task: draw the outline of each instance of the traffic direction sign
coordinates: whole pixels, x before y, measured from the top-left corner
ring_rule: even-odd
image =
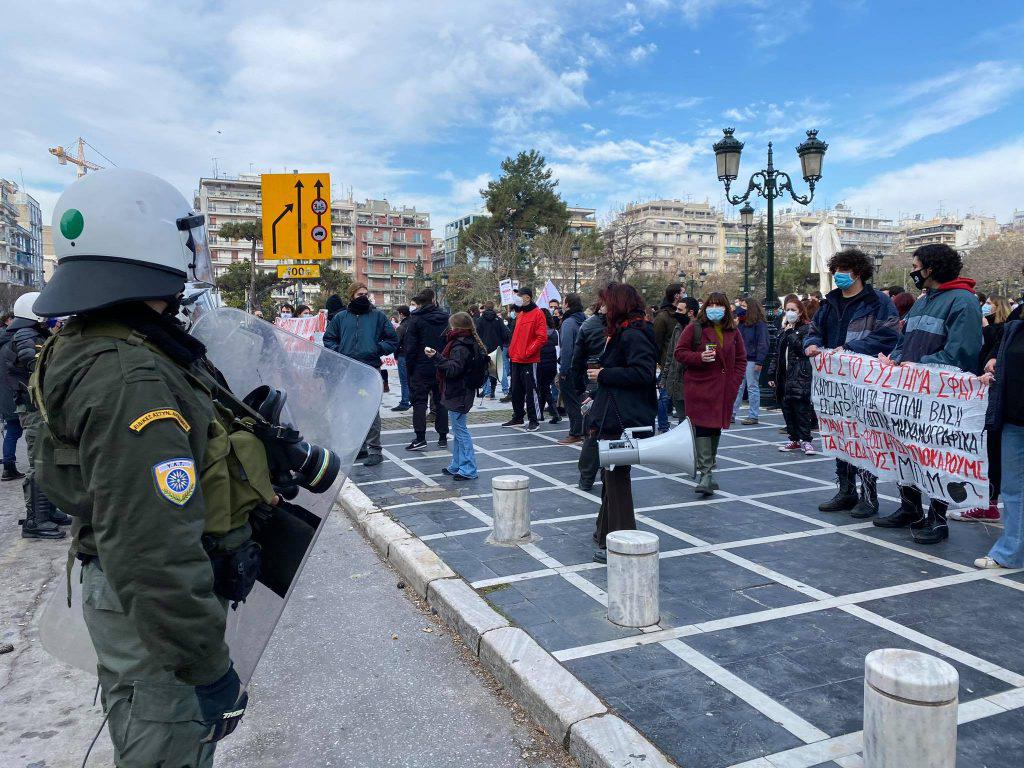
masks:
[[[328,239],[330,228],[330,178],[328,173],[306,173],[302,174],[261,174],[263,249],[264,260],[299,259],[311,259],[318,260],[331,258],[331,245]]]
[[[281,264],[277,266],[277,277],[280,279],[307,279],[320,277],[320,264],[291,264],[287,265]]]

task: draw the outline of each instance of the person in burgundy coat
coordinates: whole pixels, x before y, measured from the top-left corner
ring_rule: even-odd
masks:
[[[683,381],[687,415],[694,429],[696,469],[700,477],[695,492],[708,497],[719,488],[712,476],[722,429],[727,429],[731,422],[732,408],[746,371],[746,351],[725,293],[712,292],[706,298],[697,318],[683,330],[675,348],[675,359],[685,366]]]

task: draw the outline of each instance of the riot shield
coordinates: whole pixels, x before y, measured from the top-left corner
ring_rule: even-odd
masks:
[[[340,469],[336,478],[322,494],[299,488],[297,495],[268,519],[263,519],[264,559],[260,579],[244,603],[228,609],[227,638],[233,662],[243,685],[247,685],[271,635],[378,410],[382,393],[382,380],[378,370],[318,346],[244,312],[227,307],[204,311],[191,332],[207,346],[209,360],[219,369],[239,401],[259,386],[268,386],[288,394],[279,420],[296,428],[306,442],[335,454]],[[77,572],[72,580],[72,609],[68,609],[64,588],[59,588],[48,603],[40,624],[53,628],[80,628],[84,630]],[[68,663],[95,673],[95,656],[66,638],[43,638],[44,648]],[[280,561],[265,557],[271,553]]]

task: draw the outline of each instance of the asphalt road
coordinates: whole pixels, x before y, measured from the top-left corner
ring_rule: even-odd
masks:
[[[216,764],[245,767],[338,766],[423,768],[473,766],[549,768],[570,765],[564,752],[539,733],[479,668],[471,654],[404,590],[396,588],[398,578],[338,510],[332,515],[252,683],[250,709],[238,731],[223,743]],[[96,678],[53,662],[40,646],[34,625],[49,593],[62,585],[66,542],[22,541],[16,521],[20,515],[21,483],[1,483],[0,488],[0,641],[13,643],[15,651],[0,656],[0,764],[6,768],[77,768],[103,716],[92,702]],[[90,757],[89,766],[111,765],[109,742],[104,732]]]

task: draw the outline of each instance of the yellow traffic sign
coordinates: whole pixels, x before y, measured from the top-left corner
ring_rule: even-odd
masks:
[[[318,260],[331,258],[330,226],[330,178],[328,173],[306,173],[302,174],[261,174],[263,253],[264,260],[299,259],[311,259]]]
[[[321,277],[319,264],[293,264],[289,265],[277,265],[277,277],[280,279],[304,279],[317,278]]]

